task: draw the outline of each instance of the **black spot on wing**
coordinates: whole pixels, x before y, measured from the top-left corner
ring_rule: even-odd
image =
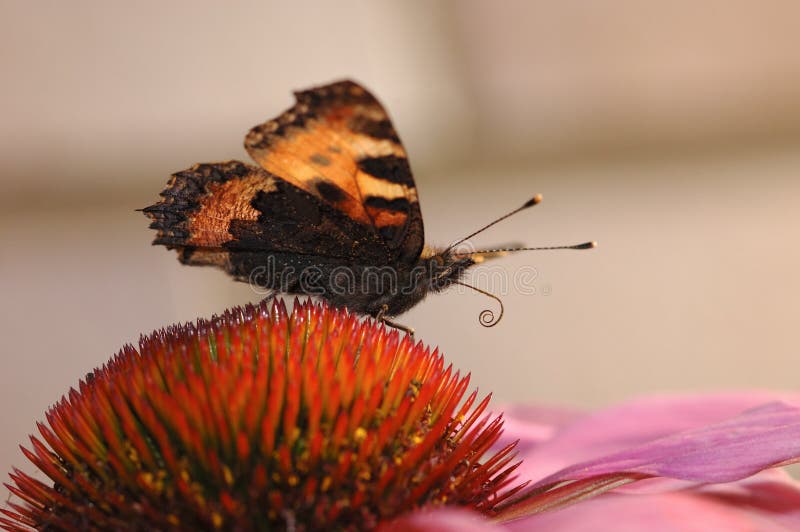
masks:
[[[409,201],[405,198],[388,199],[378,196],[368,196],[364,202],[365,206],[397,212],[408,212],[411,206]]]
[[[389,156],[366,158],[359,161],[358,166],[360,170],[375,177],[389,182],[413,187],[414,183],[409,164],[407,158],[390,155]]]
[[[331,160],[327,157],[319,153],[315,153],[310,156],[310,161],[315,164],[321,166],[328,166],[331,164]]]
[[[398,144],[402,144],[391,122],[388,118],[380,120],[374,120],[362,115],[357,115],[350,120],[349,126],[354,132],[367,135],[377,139],[382,139],[390,140]]]
[[[337,203],[347,198],[347,194],[339,187],[321,178],[314,182],[314,186],[316,190],[323,199],[332,203]]]
[[[312,225],[318,225],[322,219],[318,203],[314,201],[312,197],[303,191],[291,185],[280,183],[277,190],[272,192],[259,191],[251,201],[252,207],[260,212],[259,223],[271,223],[290,224],[295,223],[300,219]]]

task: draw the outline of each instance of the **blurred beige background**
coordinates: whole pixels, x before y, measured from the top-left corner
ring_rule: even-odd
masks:
[[[789,0],[639,2],[632,0],[389,2],[168,2],[111,3],[99,1],[0,2],[0,181],[0,292],[2,296],[0,371],[0,475],[24,461],[17,448],[49,405],[125,344],[158,327],[209,315],[259,297],[215,270],[180,267],[172,252],[149,246],[153,235],[138,209],[154,201],[169,175],[196,162],[246,157],[241,145],[246,130],[291,105],[290,90],[349,76],[364,82],[385,102],[408,149],[419,188],[429,241],[442,244],[464,235],[539,191],[546,202],[478,237],[478,245],[519,240],[540,245],[599,240],[597,251],[515,255],[497,264],[510,277],[523,268],[536,267],[536,295],[505,294],[506,317],[495,329],[483,329],[476,315],[493,302],[474,293],[434,296],[401,318],[426,342],[439,345],[458,368],[472,372],[474,384],[500,399],[597,406],[652,391],[797,387],[800,370],[797,343],[800,302],[800,209],[800,53],[800,2]],[[482,288],[499,290],[477,275]]]

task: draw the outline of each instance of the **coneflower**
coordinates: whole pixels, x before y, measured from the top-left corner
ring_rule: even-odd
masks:
[[[269,530],[366,529],[415,509],[451,506],[466,507],[488,515],[520,488],[514,485],[514,442],[491,451],[501,433],[502,419],[486,413],[489,398],[468,392],[469,377],[451,368],[439,353],[369,319],[308,302],[296,302],[290,314],[282,303],[236,308],[213,320],[166,328],[141,339],[138,348],[126,346],[104,366],[93,371],[50,410],[24,455],[50,479],[45,483],[15,468],[8,488],[23,502],[11,503],[0,523],[6,530],[183,529]]]
[[[309,302],[296,302],[290,315],[282,302],[234,309],[215,319],[169,328],[142,338],[138,349],[128,346],[104,366],[94,371],[48,412],[25,455],[48,478],[47,483],[15,468],[8,489],[21,501],[8,503],[0,527],[12,531],[49,530],[368,530],[380,525],[383,531],[626,529],[684,530],[701,522],[709,529],[731,529],[731,523],[742,523],[741,529],[800,530],[800,483],[766,469],[800,460],[800,402],[796,393],[739,393],[724,397],[651,398],[592,414],[509,406],[510,433],[502,434],[502,419],[486,413],[489,399],[467,392],[470,379],[451,368],[439,353],[373,321]],[[636,496],[603,493],[621,485],[660,477],[681,480],[678,491]],[[515,482],[517,472],[534,481],[528,486]],[[526,461],[518,469],[517,450]]]

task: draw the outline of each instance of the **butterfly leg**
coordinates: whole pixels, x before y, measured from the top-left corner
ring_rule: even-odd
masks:
[[[375,319],[380,322],[390,327],[397,329],[406,333],[413,338],[415,332],[413,328],[402,325],[392,321],[385,318],[385,314],[388,309],[388,305],[384,304],[379,312],[376,314]]]
[[[259,305],[262,304],[267,304],[276,298],[278,292],[277,290],[273,290],[273,291],[262,299],[259,303]]]

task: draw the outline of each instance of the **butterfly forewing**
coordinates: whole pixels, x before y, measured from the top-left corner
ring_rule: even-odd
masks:
[[[344,81],[295,93],[297,104],[278,117],[253,128],[246,137],[245,146],[249,153],[264,169],[333,206],[351,219],[371,227],[384,243],[394,261],[410,263],[418,258],[424,240],[422,219],[415,186],[405,151],[385,110],[367,90],[352,81]]]

